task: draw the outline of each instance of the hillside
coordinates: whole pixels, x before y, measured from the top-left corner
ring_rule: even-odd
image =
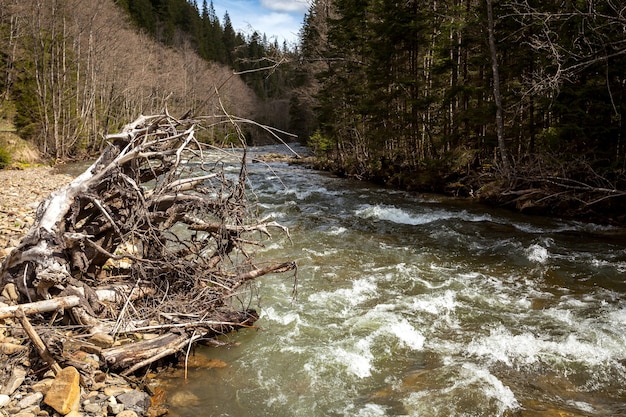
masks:
[[[19,2],[0,0],[0,94],[2,107],[14,106],[15,133],[33,145],[44,158],[57,161],[80,158],[97,153],[103,148],[103,135],[119,129],[139,114],[161,113],[165,108],[174,116],[191,110],[194,114],[213,115],[233,114],[245,118],[254,118],[258,103],[257,95],[228,66],[209,62],[199,57],[191,44],[182,36],[176,48],[159,43],[134,25],[127,14],[111,0],[103,1],[68,0],[39,3],[32,1]],[[214,130],[203,132],[201,140],[219,142],[225,137],[224,124],[217,117]]]

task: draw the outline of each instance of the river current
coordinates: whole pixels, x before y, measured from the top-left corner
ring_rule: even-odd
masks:
[[[194,353],[220,365],[189,369],[188,378],[167,379],[170,415],[178,417],[215,416],[321,417],[326,416],[626,416],[626,234],[610,227],[522,215],[445,197],[395,191],[281,162],[250,163],[250,192],[261,216],[270,216],[290,229],[291,240],[278,232],[256,252],[257,260],[297,260],[297,293],[293,275],[279,274],[262,277],[254,284],[252,304],[260,313],[259,330],[247,329],[222,337],[225,347],[198,347]]]

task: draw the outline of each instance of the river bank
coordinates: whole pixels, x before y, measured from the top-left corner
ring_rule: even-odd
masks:
[[[94,380],[89,384],[81,377],[71,382],[71,375],[78,376],[74,366],[66,366],[62,372],[70,375],[70,381],[54,376],[51,370],[34,369],[30,358],[37,352],[29,352],[32,348],[19,322],[14,318],[3,319],[0,329],[0,357],[5,365],[0,372],[0,416],[34,417],[67,415],[71,417],[112,416],[122,417],[147,416],[154,417],[168,413],[160,401],[164,396],[155,380],[148,380],[140,387],[126,378],[111,373],[96,372]],[[33,224],[38,204],[52,192],[70,182],[74,176],[63,173],[52,167],[42,166],[19,170],[0,170],[0,247],[0,262],[8,255]],[[74,358],[77,366],[89,366],[91,361],[98,361],[93,352],[89,353],[77,349]],[[9,305],[15,297],[12,293],[15,288],[4,288],[0,297],[0,306]],[[51,393],[62,393],[56,399]],[[82,379],[79,387],[78,379]]]
[[[626,226],[626,202],[625,179],[620,172],[607,172],[600,174],[584,161],[573,161],[567,165],[551,159],[526,161],[518,163],[513,171],[507,174],[491,165],[480,166],[435,164],[411,168],[404,166],[386,165],[381,169],[360,171],[351,166],[347,167],[329,157],[319,156],[309,156],[293,162],[312,168],[330,172],[341,177],[354,178],[395,190],[422,193],[430,193],[457,198],[466,198],[489,207],[504,208],[518,213],[624,227]]]

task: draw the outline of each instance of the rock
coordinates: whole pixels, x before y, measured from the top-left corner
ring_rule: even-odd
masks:
[[[107,407],[108,414],[117,415],[123,411],[125,407],[124,404],[108,404]]]
[[[89,342],[93,344],[102,348],[108,348],[112,346],[113,346],[114,340],[112,336],[105,333],[95,333],[89,340]]]
[[[227,363],[219,359],[211,358],[207,358],[203,356],[199,355],[188,356],[187,366],[191,368],[200,368],[205,369],[220,368],[224,368],[228,366]]]
[[[131,410],[125,410],[118,414],[117,413],[117,417],[138,417],[138,415],[135,411]]]
[[[54,380],[55,379],[47,378],[33,384],[31,387],[32,391],[43,393],[41,394],[46,394],[50,387],[54,381]]]
[[[3,408],[10,403],[11,399],[10,399],[9,395],[4,394],[0,394],[0,408]]]
[[[83,403],[83,411],[87,413],[94,414],[103,414],[103,406],[97,403],[93,403],[89,402],[91,403]]]
[[[103,391],[105,395],[109,397],[111,396],[115,397],[121,394],[127,393],[128,392],[133,391],[133,389],[127,386],[106,386]]]
[[[143,414],[151,405],[151,401],[150,397],[147,393],[139,391],[134,390],[126,393],[121,394],[116,397],[117,401],[125,406],[125,409],[129,410],[136,411]]]
[[[61,370],[53,382],[44,399],[44,403],[56,410],[59,414],[66,415],[71,411],[78,409],[80,397],[80,386],[79,384],[80,376],[77,370],[73,367],[69,366]]]
[[[13,415],[13,417],[36,417],[38,416],[34,413],[27,411],[23,411]]]
[[[78,411],[74,410],[64,416],[67,417],[83,417],[83,414]]]
[[[31,394],[30,394],[25,397],[18,402],[18,407],[22,408],[20,409],[25,409],[30,407],[36,404],[39,405],[39,404],[43,398],[43,394],[40,392],[36,392]]]
[[[24,381],[26,374],[26,370],[20,367],[15,367],[10,378],[6,383],[2,390],[3,394],[11,395],[15,390],[21,386]]]
[[[180,391],[173,394],[170,398],[169,402],[172,406],[181,407],[192,405],[196,405],[199,401],[198,397],[194,394],[190,392],[186,391]]]
[[[6,355],[11,355],[15,353],[22,352],[28,349],[28,347],[23,345],[12,343],[6,342],[2,342],[4,343],[0,343],[0,352],[1,352]]]

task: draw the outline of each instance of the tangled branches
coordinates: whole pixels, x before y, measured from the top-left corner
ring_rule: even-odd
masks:
[[[72,323],[79,326],[83,335],[106,334],[113,340],[122,334],[147,332],[161,335],[149,345],[139,341],[135,346],[108,347],[100,352],[101,365],[131,372],[161,357],[165,352],[172,354],[199,338],[252,325],[258,317],[253,310],[236,311],[231,302],[246,282],[265,274],[295,270],[295,263],[290,262],[256,266],[248,248],[260,244],[260,238],[275,229],[288,234],[287,229],[267,219],[251,221],[245,191],[246,179],[245,150],[241,153],[236,175],[224,171],[224,156],[210,161],[205,154],[206,147],[196,140],[195,131],[198,121],[191,119],[178,120],[166,114],[141,117],[125,127],[121,133],[108,136],[110,144],[97,161],[67,186],[56,191],[39,206],[35,224],[14,251],[5,260],[0,269],[0,285],[16,287],[15,303],[35,305],[59,299],[58,305],[53,303],[53,323]],[[34,307],[36,313],[51,314]]]

